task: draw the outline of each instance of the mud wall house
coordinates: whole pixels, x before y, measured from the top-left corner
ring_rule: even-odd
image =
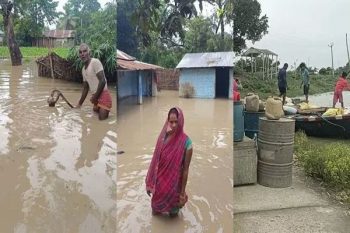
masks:
[[[57,30],[49,30],[44,32],[42,37],[37,39],[33,42],[33,46],[42,47],[70,47],[74,46],[75,42],[75,31],[73,30],[59,30],[55,29]]]
[[[214,52],[212,53],[186,53],[176,68],[180,69],[179,86],[179,96],[184,96],[186,91],[186,85],[192,86],[194,90],[193,98],[232,98],[233,76],[233,66],[234,52]]]
[[[133,57],[117,49],[117,95],[118,101],[129,97],[136,96],[138,97],[138,103],[142,104],[143,100],[143,96],[157,96],[157,79],[156,72],[158,69],[162,69],[162,67],[138,61]]]

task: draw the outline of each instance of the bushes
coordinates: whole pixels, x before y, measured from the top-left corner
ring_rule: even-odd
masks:
[[[322,179],[329,186],[336,189],[337,192],[341,194],[339,199],[350,202],[350,144],[332,143],[320,145],[311,142],[304,133],[297,132],[295,139],[295,152],[297,155],[298,160],[308,175]]]

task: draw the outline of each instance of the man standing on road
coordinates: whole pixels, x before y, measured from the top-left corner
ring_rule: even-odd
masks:
[[[285,104],[286,92],[288,86],[287,84],[286,75],[287,75],[286,71],[288,67],[288,65],[286,62],[283,67],[279,70],[278,77],[278,86],[280,94],[279,97],[282,97],[283,95],[283,100],[282,104],[284,105]]]
[[[85,100],[89,90],[91,91],[92,95],[89,101],[94,105],[93,110],[98,113],[100,121],[101,120],[107,119],[112,105],[112,99],[107,87],[107,84],[102,64],[99,60],[95,58],[91,58],[90,50],[87,44],[84,43],[79,46],[79,56],[82,61],[84,65],[82,69],[83,83],[83,89],[81,97],[77,106],[75,107],[79,108]]]
[[[305,97],[306,103],[308,103],[308,99],[310,84],[309,73],[304,62],[303,61],[300,65],[302,81],[300,87],[300,89],[303,85],[303,90]]]

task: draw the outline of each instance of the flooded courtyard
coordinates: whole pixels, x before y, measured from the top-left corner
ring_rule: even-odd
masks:
[[[53,232],[116,232],[116,113],[115,100],[109,118],[104,121],[99,121],[98,116],[94,114],[88,96],[81,109],[71,109],[61,98],[54,108],[48,107],[46,100],[52,89],[59,89],[74,106],[81,96],[82,85],[55,79],[37,77],[37,67],[34,61],[17,67],[11,67],[9,60],[0,60],[0,184],[1,190],[0,199],[0,232],[30,233]],[[114,101],[115,99],[115,88],[109,87]]]
[[[232,100],[224,99],[192,99],[178,98],[178,91],[161,91],[158,97],[145,98],[142,105],[137,105],[135,101],[131,99],[118,103],[118,119],[117,123],[118,141],[118,151],[125,152],[117,156],[117,226],[118,232],[128,233],[141,232],[161,233],[166,232],[173,233],[185,232],[189,233],[202,232],[232,232],[233,226],[233,175]],[[189,171],[189,176],[186,191],[189,196],[189,200],[176,219],[163,216],[152,216],[150,198],[146,193],[145,186],[145,179],[158,136],[165,121],[169,110],[172,106],[178,106],[183,110],[185,121],[185,131],[193,142],[193,153]]]

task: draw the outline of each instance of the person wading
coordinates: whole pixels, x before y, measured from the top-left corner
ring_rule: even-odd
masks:
[[[147,194],[152,197],[151,199],[152,215],[167,213],[171,217],[177,216],[180,209],[184,206],[188,199],[186,192],[186,187],[191,159],[193,151],[191,139],[184,133],[184,117],[180,108],[172,108],[168,113],[166,121],[158,138],[157,142],[145,181]]]
[[[91,58],[89,46],[84,43],[79,46],[79,56],[82,61],[84,65],[82,69],[83,83],[83,89],[81,97],[76,108],[80,108],[85,100],[89,90],[91,91],[92,95],[90,101],[93,105],[93,111],[97,112],[100,120],[107,119],[112,105],[112,99],[108,89],[106,80],[102,64],[99,60],[95,58]]]

